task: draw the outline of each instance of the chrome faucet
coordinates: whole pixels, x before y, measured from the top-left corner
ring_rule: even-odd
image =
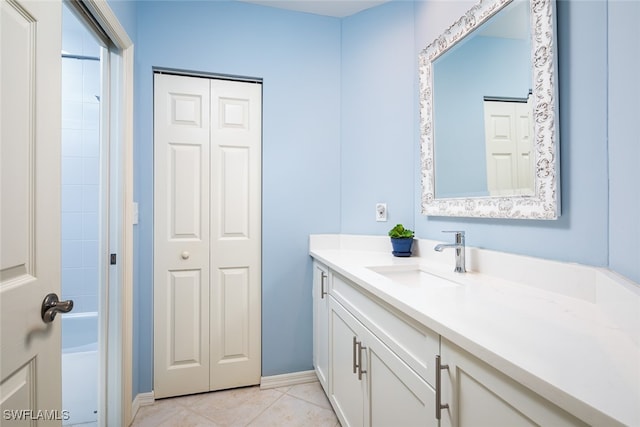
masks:
[[[465,262],[465,231],[444,231],[442,232],[455,233],[455,243],[449,244],[439,244],[434,247],[434,251],[442,252],[446,248],[455,248],[455,258],[456,264],[454,272],[459,273],[466,273]]]

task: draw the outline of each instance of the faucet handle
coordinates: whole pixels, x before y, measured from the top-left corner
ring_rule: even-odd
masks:
[[[465,231],[461,230],[444,230],[441,232],[446,233],[455,233],[455,237],[456,243],[462,244],[464,243],[465,235]]]

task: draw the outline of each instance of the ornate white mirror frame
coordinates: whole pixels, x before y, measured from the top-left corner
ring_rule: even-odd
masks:
[[[556,220],[560,214],[559,161],[556,72],[555,0],[530,0],[531,22],[531,52],[534,122],[534,150],[535,194],[531,196],[513,196],[436,198],[435,187],[434,127],[433,116],[435,106],[433,98],[433,64],[436,59],[507,5],[514,0],[481,0],[419,54],[419,84],[421,149],[422,215],[470,217]]]

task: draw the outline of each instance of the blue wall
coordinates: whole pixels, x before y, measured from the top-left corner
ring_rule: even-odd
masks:
[[[342,25],[342,61],[341,192],[341,229],[344,233],[385,235],[392,224],[399,223],[412,224],[414,220],[414,186],[418,184],[414,180],[414,168],[417,151],[416,132],[417,106],[415,85],[417,62],[413,40],[414,34],[414,24],[413,3],[409,1],[395,1],[360,13],[344,19]],[[377,202],[387,202],[389,222],[375,222],[375,206]]]
[[[308,255],[308,234],[339,231],[340,157],[340,23],[338,19],[298,13],[236,2],[138,2],[138,33],[136,51],[136,195],[140,211],[139,236],[136,254],[138,296],[135,305],[138,319],[136,335],[139,356],[137,393],[152,390],[153,283],[153,211],[153,153],[152,66],[263,78],[263,290],[262,307],[263,319],[262,376],[312,369],[311,267]]]
[[[335,232],[384,235],[396,221],[415,226],[418,237],[443,240],[442,229],[465,228],[469,245],[545,258],[613,268],[640,283],[640,201],[636,183],[640,182],[638,137],[632,128],[640,115],[638,21],[640,17],[639,2],[560,0],[557,5],[559,66],[562,215],[558,221],[479,220],[420,216],[420,201],[417,63],[417,53],[471,6],[472,2],[412,1],[398,0],[341,20],[232,2],[135,2],[135,25],[129,8],[118,5],[136,35],[136,87],[135,196],[140,205],[140,223],[136,229],[135,266],[134,394],[152,390],[152,196],[153,192],[152,101],[152,66],[260,77],[264,79],[263,192],[263,376],[311,369],[311,273],[307,249],[308,233]],[[390,222],[375,222],[375,202],[387,202]]]
[[[107,0],[110,7],[127,33],[127,34],[135,46],[137,33],[137,9],[135,1],[127,0]]]
[[[609,267],[640,284],[640,190],[637,185],[640,181],[640,139],[638,135],[637,126],[640,114],[640,28],[637,23],[640,18],[640,1],[612,1],[608,5],[609,30],[608,34],[609,92],[608,96],[609,148],[609,207]]]

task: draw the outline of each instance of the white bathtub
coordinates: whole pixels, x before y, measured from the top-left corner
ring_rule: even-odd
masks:
[[[69,353],[91,351],[96,351],[98,339],[98,312],[89,312],[73,313],[62,314],[62,353]]]
[[[63,409],[69,412],[70,419],[63,421],[63,425],[72,425],[97,421],[97,399],[99,384],[98,324],[98,312],[86,312],[84,313],[70,313],[62,315],[62,370],[63,384],[62,397]]]

